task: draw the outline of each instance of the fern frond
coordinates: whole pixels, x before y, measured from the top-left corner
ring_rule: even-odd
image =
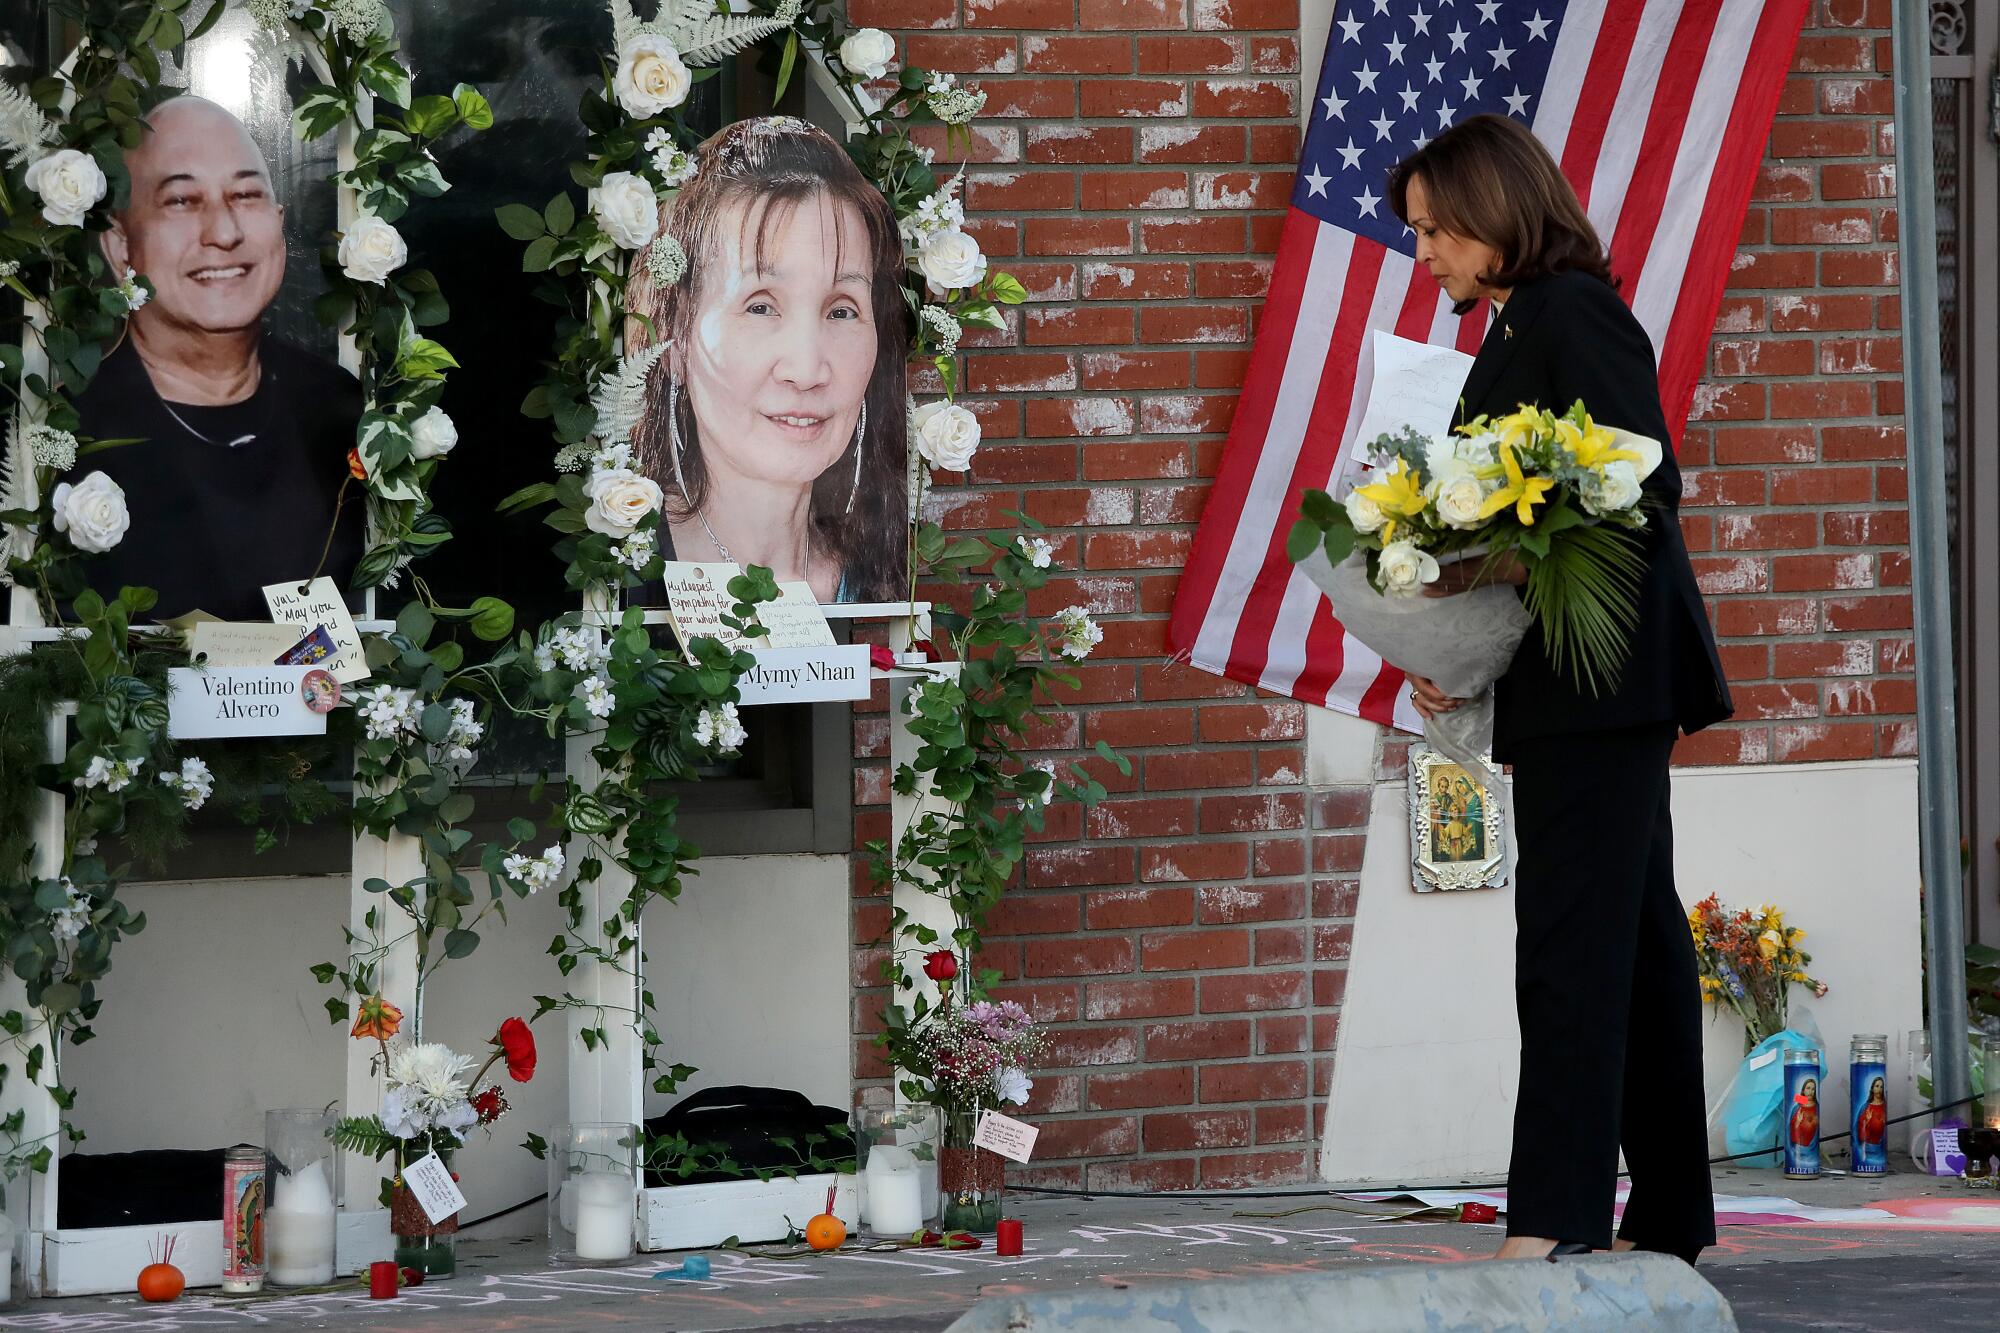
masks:
[[[622,359],[617,369],[601,378],[592,395],[592,403],[596,413],[596,435],[602,444],[609,445],[628,441],[643,409],[646,385],[651,372],[671,343],[659,342],[648,348]]]
[[[791,27],[789,22],[768,16],[756,15],[721,15],[693,0],[668,0],[653,25],[672,41],[683,62],[691,67],[712,65],[763,38]]]
[[[613,23],[613,35],[614,51],[622,51],[628,41],[642,30],[642,26],[631,8],[630,0],[610,0],[609,10]],[[668,4],[672,4],[674,0],[668,0]]]
[[[378,1161],[395,1148],[400,1141],[386,1131],[377,1117],[347,1117],[336,1122],[333,1134],[333,1143],[343,1150],[367,1154]]]

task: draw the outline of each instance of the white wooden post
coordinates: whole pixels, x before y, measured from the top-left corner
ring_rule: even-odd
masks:
[[[640,1024],[647,1021],[640,1007],[643,936],[635,923],[628,967],[585,958],[568,978],[568,991],[589,1006],[568,1011],[568,1049],[569,1111],[571,1123],[602,1122],[641,1124],[644,1118],[643,1046]],[[593,945],[610,948],[614,942],[603,928],[616,920],[635,883],[634,876],[617,862],[614,849],[606,849],[597,880],[580,886],[582,911],[578,932]],[[595,733],[571,736],[566,743],[567,769],[585,790],[593,790],[606,774],[591,754]],[[617,626],[617,614],[608,596],[594,594],[585,608],[585,621],[608,634]],[[588,837],[573,837],[564,851],[571,874],[590,846]],[[607,1038],[593,1051],[583,1048],[582,1030],[602,1026]]]
[[[924,890],[908,878],[923,875],[921,867],[913,867],[892,886],[892,907],[906,913],[911,924],[932,927],[941,938],[938,946],[957,950],[951,936],[957,924],[946,900]],[[899,673],[891,678],[889,693],[890,735],[890,768],[891,778],[906,763],[913,763],[922,742],[908,729],[905,709],[911,693],[923,683],[919,678]],[[914,794],[904,796],[891,791],[891,817],[890,846],[893,851],[930,796],[930,783],[921,780]],[[910,648],[912,617],[904,616],[890,621],[891,647],[899,653]],[[938,986],[907,960],[905,969],[913,974],[918,992],[934,1006],[939,998]],[[959,663],[939,663],[930,668],[931,673],[953,679],[959,674]],[[929,635],[928,611],[916,618],[924,635]],[[900,936],[889,940],[892,951],[905,946]],[[894,1002],[904,1002],[905,996],[891,997]]]

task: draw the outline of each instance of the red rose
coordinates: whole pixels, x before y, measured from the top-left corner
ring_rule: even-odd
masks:
[[[526,1082],[532,1079],[536,1064],[536,1049],[533,1036],[527,1024],[518,1017],[510,1017],[500,1028],[496,1041],[504,1050],[509,1074],[515,1081]]]
[[[958,962],[953,951],[940,949],[929,953],[925,957],[923,969],[927,977],[936,982],[943,983],[952,980],[958,973]]]
[[[876,668],[887,671],[895,667],[897,661],[894,654],[886,645],[876,644],[869,644],[871,665]]]

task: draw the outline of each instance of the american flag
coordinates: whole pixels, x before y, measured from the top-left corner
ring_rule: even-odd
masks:
[[[1396,218],[1385,197],[1389,169],[1451,124],[1482,111],[1510,115],[1529,125],[1571,180],[1607,247],[1622,290],[1659,352],[1662,401],[1676,429],[1686,417],[1807,0],[1338,0],[1266,308],[1224,456],[1177,594],[1170,634],[1175,653],[1198,668],[1386,724],[1419,729],[1399,672],[1341,630],[1319,590],[1285,558],[1284,543],[1306,488],[1342,489],[1365,393],[1356,373],[1370,329],[1476,353],[1491,314],[1484,303],[1461,319],[1414,257],[1415,235]]]

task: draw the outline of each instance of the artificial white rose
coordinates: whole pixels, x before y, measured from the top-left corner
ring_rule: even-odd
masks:
[[[864,28],[850,35],[839,47],[839,58],[842,65],[858,79],[873,80],[882,78],[895,55],[895,40],[883,31],[872,28]]]
[[[25,185],[41,197],[43,217],[53,226],[80,226],[90,209],[103,198],[107,190],[107,179],[93,157],[74,149],[61,149],[35,161],[25,170]]]
[[[434,406],[410,426],[413,456],[420,460],[442,457],[450,452],[458,441],[458,433],[452,419],[440,408]]]
[[[691,76],[674,45],[662,34],[642,33],[631,39],[620,52],[619,66],[614,77],[614,92],[622,108],[635,119],[647,119],[685,102],[691,88]]]
[[[913,415],[911,421],[917,452],[932,468],[962,472],[967,469],[981,442],[981,429],[977,419],[970,411],[954,403],[941,400],[923,405]]]
[[[1460,529],[1472,529],[1481,526],[1480,509],[1487,497],[1487,490],[1469,463],[1451,463],[1432,483],[1431,496],[1440,518],[1449,526]]]
[[[63,483],[57,486],[51,497],[55,530],[67,533],[73,545],[84,552],[103,553],[117,546],[129,528],[130,518],[124,490],[102,471],[93,471],[77,484]]]
[[[370,215],[357,218],[340,240],[336,256],[346,276],[358,282],[380,284],[408,260],[407,244],[394,226],[378,217]]]
[[[1400,597],[1413,597],[1419,595],[1424,585],[1434,581],[1439,577],[1440,569],[1437,561],[1431,554],[1420,549],[1413,542],[1398,541],[1387,544],[1381,551],[1378,564],[1378,580],[1385,594]]]
[[[620,171],[607,174],[601,183],[588,191],[588,207],[602,229],[615,243],[628,250],[639,250],[651,242],[659,227],[659,201],[652,184],[636,173]]]
[[[932,290],[939,293],[972,287],[982,280],[987,270],[987,260],[972,237],[963,231],[952,229],[934,232],[924,240],[916,264]]]
[[[595,472],[584,485],[584,493],[593,501],[585,514],[586,525],[592,531],[622,538],[631,533],[646,516],[659,510],[663,500],[661,489],[654,481],[622,468]]]
[[[1639,501],[1642,493],[1639,474],[1633,463],[1626,460],[1616,460],[1605,465],[1599,474],[1586,480],[1581,489],[1581,496],[1585,509],[1593,514],[1628,510]]]
[[[1347,496],[1344,503],[1348,517],[1356,532],[1364,535],[1373,533],[1383,528],[1386,518],[1376,501],[1360,494],[1358,489]],[[1369,484],[1365,477],[1362,484]]]

